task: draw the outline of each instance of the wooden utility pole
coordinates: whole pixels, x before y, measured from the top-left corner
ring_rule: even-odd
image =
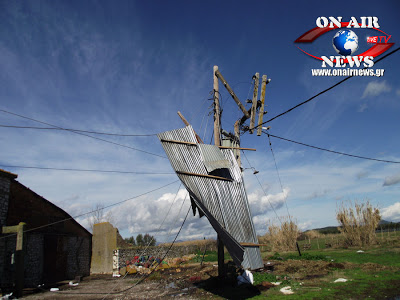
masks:
[[[221,146],[220,134],[221,134],[220,114],[219,103],[219,94],[218,79],[222,83],[243,113],[243,117],[235,122],[234,127],[234,132],[236,147],[232,147],[234,150],[234,154],[238,164],[241,168],[240,147],[240,127],[246,120],[250,118],[250,133],[253,133],[254,129],[256,113],[258,104],[257,97],[258,99],[259,73],[256,73],[254,77],[255,83],[251,109],[247,111],[218,69],[218,66],[214,66],[213,70],[214,96],[214,142],[216,146]],[[227,275],[224,267],[224,246],[219,236],[218,237],[217,241],[218,249],[218,274],[220,278],[223,278]],[[267,82],[266,75],[264,75],[262,85],[263,95],[265,95],[265,86]],[[262,108],[260,114],[263,115],[264,103],[264,96],[262,96],[261,103]],[[260,246],[255,244],[251,246]],[[259,124],[261,123],[259,119]]]
[[[221,146],[220,135],[221,131],[220,118],[219,95],[219,91],[218,78],[216,75],[217,70],[218,72],[218,66],[214,66],[213,69],[213,81],[214,101],[214,144],[217,146]]]
[[[240,137],[239,120],[237,120],[234,125],[234,133],[236,140],[237,144],[238,142],[238,147],[240,147]],[[238,164],[239,168],[241,168],[241,159],[240,150],[235,150],[234,154]]]
[[[220,120],[219,97],[219,93],[218,78],[216,74],[218,72],[218,66],[213,66],[213,79],[214,101],[214,142],[216,146],[221,146],[220,135],[221,129]],[[218,275],[220,279],[225,278],[226,273],[224,263],[224,245],[219,235],[218,235],[217,239],[218,261]]]
[[[258,92],[259,80],[259,73],[256,73],[254,77],[254,89],[253,94],[251,111],[250,120],[250,131],[249,129],[250,134],[253,134],[253,129],[255,122],[256,111],[257,105]]]
[[[261,98],[260,96],[261,106],[259,112],[258,125],[257,132],[257,136],[260,136],[262,131],[262,125],[264,112],[265,98],[265,93],[267,81],[267,76],[265,75],[262,76],[261,93]],[[251,128],[253,127],[251,126],[250,126]]]

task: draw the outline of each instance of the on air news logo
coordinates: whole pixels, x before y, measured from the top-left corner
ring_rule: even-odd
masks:
[[[316,19],[316,27],[308,31],[295,40],[295,43],[311,43],[321,36],[325,34],[333,31],[332,44],[332,52],[337,55],[326,55],[316,56],[309,53],[298,46],[298,49],[317,60],[321,61],[321,67],[325,68],[329,67],[334,68],[347,68],[349,72],[349,68],[358,67],[370,68],[374,66],[374,59],[385,52],[395,44],[389,42],[391,36],[380,29],[379,20],[377,16],[361,17],[357,20],[353,15],[348,22],[342,22],[343,17],[327,17],[321,16]],[[353,31],[366,35],[360,30],[376,30],[377,32],[371,36],[369,35],[361,40],[359,40],[357,34]],[[360,47],[364,49],[367,48],[364,52],[355,55]],[[370,72],[372,76],[380,76],[373,73],[373,70],[365,70]],[[321,76],[333,76],[327,74]],[[352,74],[343,74],[347,76]]]

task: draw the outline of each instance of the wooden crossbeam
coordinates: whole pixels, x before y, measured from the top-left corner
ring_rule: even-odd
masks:
[[[217,176],[205,174],[192,173],[188,172],[180,171],[176,171],[177,174],[185,175],[194,176],[202,177],[215,179],[227,181],[233,181],[233,180],[228,178]]]
[[[183,144],[196,146],[198,145],[197,143],[182,141],[173,140],[161,139],[161,142],[166,142],[170,143]],[[243,148],[239,147],[221,146],[217,146],[221,149],[232,149],[243,150],[256,151],[256,149],[252,148]]]
[[[262,244],[246,243],[240,243],[241,246],[248,247],[255,247],[266,246],[270,246],[266,244]]]
[[[219,70],[216,70],[215,72],[215,76],[220,80],[234,100],[244,114],[247,118],[250,118],[250,115],[232,89],[222,75]]]

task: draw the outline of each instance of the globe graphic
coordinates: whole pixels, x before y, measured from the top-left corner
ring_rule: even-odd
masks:
[[[333,38],[332,42],[334,48],[338,54],[346,56],[347,55],[352,55],[358,48],[358,37],[352,30],[346,29],[342,29],[337,32]]]

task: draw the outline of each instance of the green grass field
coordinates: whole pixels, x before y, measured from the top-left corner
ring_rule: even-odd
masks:
[[[358,253],[359,248],[325,248],[326,240],[340,239],[340,235],[321,238],[317,240],[311,240],[311,250],[302,251],[302,257],[296,252],[277,253],[267,252],[262,253],[264,258],[280,263],[289,265],[288,270],[291,264],[300,264],[304,269],[292,267],[293,272],[285,272],[269,274],[254,273],[256,284],[266,281],[280,281],[286,277],[287,279],[278,287],[274,287],[250,299],[282,299],[283,295],[279,290],[285,286],[290,286],[294,294],[284,296],[288,299],[400,299],[400,233],[390,232],[378,237],[378,244],[367,248],[362,248],[364,252]],[[313,276],[311,269],[309,273],[305,269],[318,266],[318,262],[326,268],[322,271]],[[334,283],[337,278],[345,278],[348,282]],[[301,248],[304,243],[309,243],[308,239],[299,243]],[[301,276],[301,272],[309,274],[306,276]],[[277,275],[280,280],[276,280]]]

